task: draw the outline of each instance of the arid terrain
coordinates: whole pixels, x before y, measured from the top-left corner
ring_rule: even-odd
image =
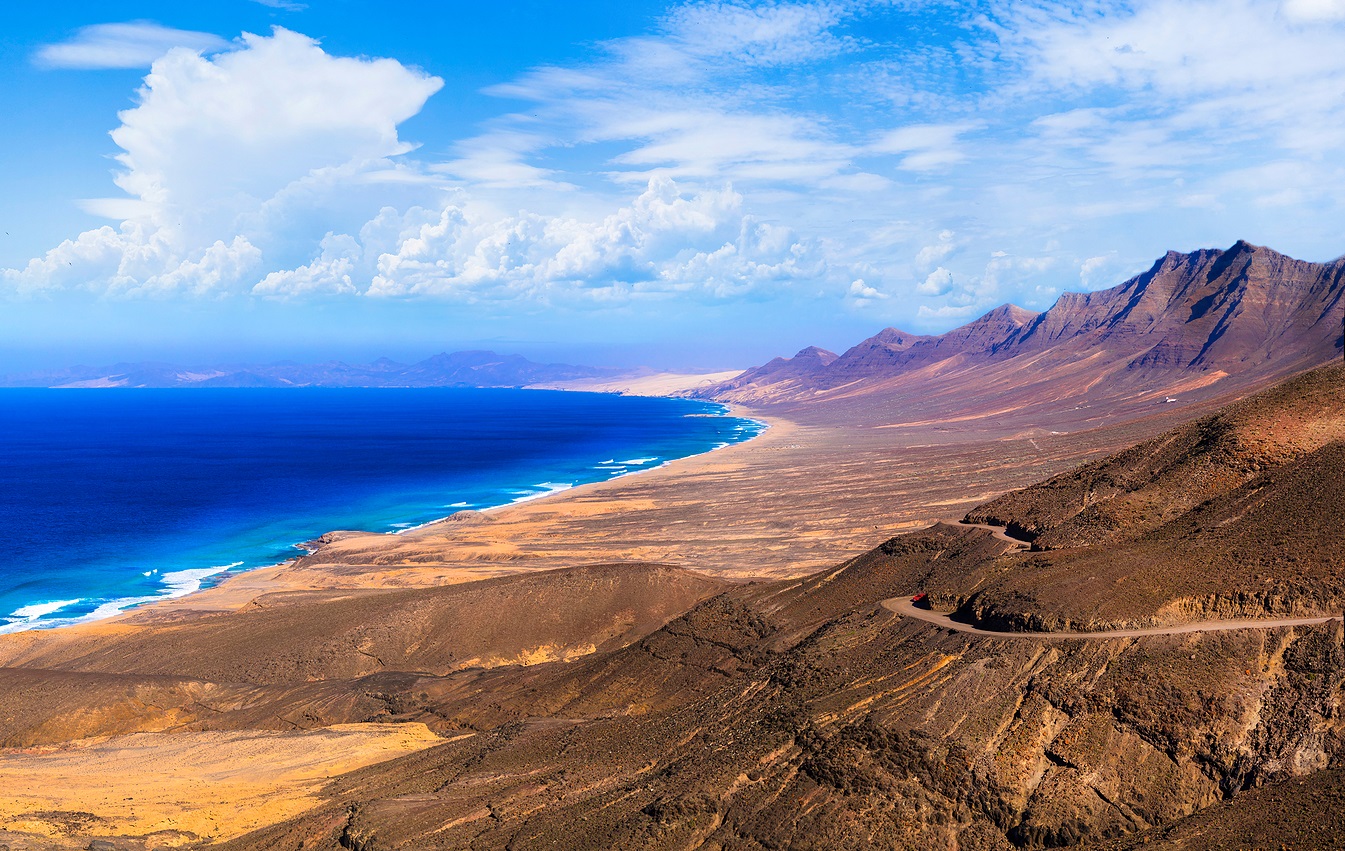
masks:
[[[1333,847],[1345,832],[1338,770],[1344,765],[1345,543],[1338,521],[1345,494],[1345,369],[1336,338],[1273,341],[1285,358],[1262,370],[1229,366],[1261,358],[1263,339],[1210,362],[1228,377],[1167,405],[1172,370],[1134,366],[1126,393],[1041,399],[1037,380],[962,403],[965,420],[933,421],[880,393],[835,406],[794,399],[757,403],[773,427],[757,440],[648,472],[487,513],[465,513],[401,536],[333,532],[298,562],[238,576],[211,590],[89,626],[0,637],[0,845],[28,849],[204,847],[236,849],[617,848],[1096,848]],[[1154,316],[1166,349],[1178,350],[1177,317],[1209,342],[1196,286]],[[1297,292],[1314,305],[1340,306],[1340,270],[1327,279],[1304,274]],[[1211,281],[1229,268],[1218,257],[1198,260]],[[932,611],[915,613],[902,602],[927,592]],[[1062,387],[1079,373],[1062,353]]]

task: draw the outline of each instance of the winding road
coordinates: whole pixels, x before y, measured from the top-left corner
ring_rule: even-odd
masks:
[[[1243,629],[1260,629],[1318,625],[1343,617],[1339,615],[1299,618],[1275,618],[1205,621],[1172,626],[1089,632],[1064,631],[1058,632],[1014,632],[993,630],[951,620],[949,614],[916,607],[907,596],[881,600],[882,607],[901,616],[914,618],[945,629],[994,638],[1051,641],[1079,639],[1108,639],[1223,631]]]
[[[997,539],[1012,544],[1020,548],[1030,548],[1030,543],[1008,535],[1005,527],[971,522],[964,520],[948,520],[943,522],[953,526],[976,528],[990,532]]]
[[[1341,619],[1342,615],[1290,618],[1235,619],[1196,622],[1174,626],[1101,631],[1019,632],[989,629],[952,620],[950,614],[917,607],[909,597],[895,597],[879,601],[882,607],[901,616],[913,618],[949,630],[995,638],[1045,641],[1129,638],[1162,635],[1174,635],[1247,629],[1265,629],[1320,625],[1332,620]],[[945,520],[948,525],[976,528],[990,532],[996,539],[1027,549],[1030,543],[1008,536],[1004,527],[958,520]]]

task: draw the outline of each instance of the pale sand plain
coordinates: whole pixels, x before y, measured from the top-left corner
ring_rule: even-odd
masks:
[[[767,420],[771,428],[753,440],[644,472],[485,512],[463,514],[402,534],[334,533],[312,554],[289,563],[229,577],[215,588],[133,610],[111,620],[60,630],[0,636],[0,662],[20,656],[38,642],[55,643],[92,636],[133,633],[144,626],[198,617],[224,617],[278,592],[319,591],[335,597],[358,590],[439,586],[531,570],[628,561],[667,563],[727,578],[798,577],[839,563],[900,533],[959,516],[987,499],[1135,442],[1195,414],[1166,407],[1151,417],[1116,426],[1066,433],[959,440],[944,429],[853,427],[841,422],[803,425],[782,417],[739,408],[735,413]],[[182,836],[230,836],[281,820],[308,806],[321,779],[439,742],[395,726],[384,733],[371,729],[333,733],[340,747],[314,747],[308,733],[273,735],[204,734],[166,730],[91,744],[71,743],[50,751],[0,750],[0,777],[15,779],[0,798],[0,843],[9,829],[48,839],[50,848],[83,848],[78,836],[182,831]],[[17,787],[39,791],[15,796]],[[244,803],[214,806],[211,800]]]
[[[769,430],[753,440],[646,471],[483,512],[466,512],[400,535],[340,531],[327,535],[314,553],[287,564],[239,574],[197,594],[137,609],[105,624],[109,627],[179,617],[184,613],[238,609],[264,594],[281,591],[424,587],[478,580],[512,573],[604,562],[649,562],[675,565],[727,578],[789,578],[822,569],[864,551],[891,536],[955,516],[1004,491],[1034,481],[1110,449],[1119,442],[1115,434],[1061,435],[1047,438],[994,440],[954,446],[893,439],[891,431],[803,425],[768,416]]]
[[[742,369],[706,373],[679,373],[667,372],[647,374],[638,374],[605,378],[578,379],[551,383],[532,385],[532,389],[551,389],[611,393],[642,396],[665,396],[706,387],[731,379],[742,373]]]
[[[320,790],[334,776],[445,742],[422,724],[349,724],[308,731],[284,732],[271,731],[144,733],[75,741],[52,746],[0,750],[0,841],[6,833],[36,834],[57,843],[71,835],[142,836],[157,846],[175,847],[205,839],[221,840],[297,815],[318,803]]]

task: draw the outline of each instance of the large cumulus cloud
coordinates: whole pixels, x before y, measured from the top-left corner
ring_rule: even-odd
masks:
[[[121,124],[110,135],[120,150],[115,182],[128,197],[86,201],[85,209],[121,219],[119,226],[98,228],[71,238],[21,269],[4,271],[5,281],[18,290],[81,287],[100,293],[203,292],[249,287],[269,254],[283,256],[306,231],[322,225],[324,218],[354,211],[372,183],[395,184],[400,167],[391,159],[413,148],[398,137],[397,125],[418,112],[443,81],[391,59],[334,58],[307,36],[277,28],[272,36],[243,35],[234,48],[210,57],[189,48],[175,47],[155,61],[138,94],[138,105],[119,114]],[[340,210],[324,203],[338,197]]]

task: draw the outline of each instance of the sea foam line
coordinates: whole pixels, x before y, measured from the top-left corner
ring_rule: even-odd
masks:
[[[54,628],[81,624],[109,618],[137,605],[182,597],[200,590],[206,578],[223,573],[243,565],[241,560],[226,565],[170,571],[160,574],[160,583],[166,587],[157,594],[116,598],[104,601],[91,612],[77,617],[43,619],[45,616],[82,601],[86,598],[48,603],[33,604],[18,609],[9,617],[13,618],[24,614],[29,616],[24,620],[12,620],[8,624],[0,625],[0,634],[16,632],[37,628]]]

